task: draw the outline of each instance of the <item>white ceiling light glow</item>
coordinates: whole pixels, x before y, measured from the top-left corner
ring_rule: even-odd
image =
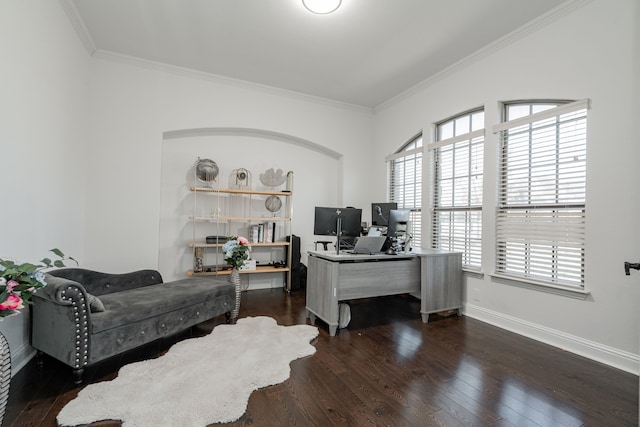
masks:
[[[302,2],[307,9],[312,12],[318,14],[328,14],[333,12],[339,8],[341,4],[342,0],[302,0]]]

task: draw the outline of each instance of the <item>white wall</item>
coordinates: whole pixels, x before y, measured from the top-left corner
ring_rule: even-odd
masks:
[[[465,310],[467,315],[504,327],[633,372],[638,372],[640,274],[624,276],[623,261],[637,261],[640,256],[640,207],[637,187],[640,182],[640,143],[635,135],[638,112],[638,28],[640,4],[634,0],[622,0],[615,3],[595,0],[495,51],[455,68],[378,109],[375,118],[376,159],[396,149],[409,135],[423,129],[428,143],[435,122],[477,106],[485,106],[486,113],[485,172],[483,223],[483,276],[466,275]],[[494,270],[494,230],[493,219],[496,183],[496,138],[490,131],[492,125],[499,121],[499,103],[509,99],[592,99],[589,119],[585,288],[592,293],[585,301],[523,288],[492,280],[490,275]],[[430,185],[430,174],[425,172],[425,189]],[[472,289],[479,295],[478,301],[471,298]],[[423,223],[428,225],[429,217],[427,208]]]
[[[493,271],[493,225],[491,217],[495,200],[495,143],[487,137],[484,237],[484,277],[466,277],[466,290],[478,289],[480,301],[471,301],[466,294],[466,314],[503,326],[632,371],[638,372],[639,273],[627,277],[622,274],[623,260],[637,261],[640,254],[640,202],[638,196],[640,145],[633,137],[633,123],[640,111],[632,96],[638,97],[638,3],[633,0],[619,0],[614,8],[605,0],[586,1],[582,7],[492,53],[429,82],[379,109],[374,116],[370,111],[264,88],[215,79],[102,53],[89,58],[57,2],[25,0],[0,4],[1,80],[7,83],[0,101],[2,140],[0,144],[4,182],[0,256],[29,261],[40,259],[49,248],[58,247],[79,259],[82,267],[117,272],[160,267],[163,167],[183,169],[184,165],[163,162],[163,134],[170,131],[207,128],[257,129],[303,139],[341,154],[336,204],[367,207],[371,201],[385,199],[384,156],[394,151],[422,128],[428,136],[433,122],[472,107],[485,105],[488,126],[498,121],[498,101],[525,98],[592,98],[593,106],[589,114],[588,215],[586,285],[592,296],[586,302],[493,282],[488,274]],[[292,168],[296,174],[296,218],[308,218],[299,210],[316,204],[336,182],[322,179],[304,180],[305,171]],[[27,315],[0,322],[0,328],[8,333],[13,353],[24,360],[28,350]],[[304,165],[314,160],[299,151],[286,161]],[[259,174],[262,163],[252,159],[254,172]],[[225,149],[224,167],[232,168],[230,159]],[[310,233],[302,221],[299,234]],[[281,142],[266,142],[279,151]]]
[[[2,2],[0,13],[1,41],[3,63],[0,74],[5,90],[0,98],[0,116],[2,121],[3,199],[2,222],[4,226],[0,243],[0,257],[33,262],[45,256],[48,249],[57,247],[80,261],[81,267],[113,272],[123,272],[141,268],[159,268],[159,245],[163,133],[179,130],[226,127],[261,130],[304,140],[337,153],[333,168],[340,173],[326,179],[316,172],[312,178],[304,175],[304,168],[315,161],[309,149],[295,152],[284,147],[281,141],[269,141],[276,153],[286,160],[282,166],[297,173],[296,196],[301,203],[298,234],[303,236],[303,250],[310,247],[309,205],[328,203],[327,194],[335,205],[365,205],[370,199],[366,177],[360,173],[360,162],[367,163],[372,129],[372,111],[361,108],[229,80],[220,79],[107,54],[88,55],[59,3],[39,0],[27,0],[18,2]],[[15,367],[20,368],[32,352],[28,344],[28,318],[26,314],[0,323],[10,342]],[[238,162],[249,157],[240,146],[234,155]],[[177,266],[164,265],[162,270],[176,273]],[[253,168],[263,166],[257,157],[250,161]],[[231,167],[231,155],[228,151],[224,167]],[[166,167],[183,167],[168,163]],[[269,166],[279,167],[274,160]]]
[[[301,236],[303,251],[312,247],[312,206],[326,204],[364,206],[371,202],[371,191],[360,165],[368,163],[373,113],[369,110],[259,87],[194,76],[189,72],[173,69],[168,71],[159,70],[157,65],[132,61],[126,58],[104,55],[93,60],[89,90],[90,106],[89,145],[97,166],[87,178],[87,227],[86,231],[87,265],[102,271],[128,271],[139,268],[161,268],[164,274],[174,278],[185,261],[179,252],[172,264],[160,237],[160,220],[170,207],[161,208],[161,178],[168,169],[186,176],[189,167],[198,156],[213,158],[222,168],[221,176],[225,183],[232,168],[245,167],[252,171],[255,183],[259,183],[258,174],[271,167],[295,173],[294,204],[294,232]],[[323,176],[325,155],[272,137],[254,138],[226,135],[163,141],[163,133],[211,128],[256,129],[267,134],[282,134],[291,139],[303,140],[335,154],[327,176]],[[163,149],[182,142],[187,157],[171,155],[163,157]],[[161,248],[164,253],[160,267],[158,258]],[[259,146],[270,155],[262,154],[255,149]]]
[[[20,262],[36,263],[46,256],[53,256],[48,250],[56,247],[82,261],[84,257],[83,249],[85,153],[84,127],[86,120],[84,109],[86,90],[85,84],[89,58],[57,2],[28,0],[0,2],[0,49],[2,53],[0,111],[0,156],[2,167],[2,207],[0,211],[0,258],[8,258]],[[15,372],[25,363],[33,352],[28,345],[28,309],[19,316],[0,321],[0,330],[8,337]]]

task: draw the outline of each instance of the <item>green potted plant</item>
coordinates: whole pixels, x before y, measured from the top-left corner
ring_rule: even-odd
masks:
[[[74,258],[65,256],[58,248],[49,250],[59,258],[53,261],[49,258],[44,258],[38,264],[26,263],[17,263],[12,260],[0,258],[0,321],[6,317],[18,315],[25,305],[32,304],[31,298],[34,293],[46,285],[44,270],[55,267],[65,267],[64,260],[71,260],[78,264]],[[7,402],[11,377],[11,362],[10,349],[6,339],[0,330],[0,426],[3,420]]]
[[[0,319],[9,316],[19,314],[25,304],[31,304],[31,296],[39,289],[46,286],[44,271],[42,270],[55,267],[65,267],[64,260],[71,260],[77,263],[75,259],[71,257],[66,257],[63,252],[56,248],[49,250],[59,258],[53,261],[49,258],[43,258],[39,264],[24,263],[19,264],[14,261],[0,258]]]

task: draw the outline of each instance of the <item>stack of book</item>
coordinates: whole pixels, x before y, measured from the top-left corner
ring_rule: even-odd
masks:
[[[263,223],[251,225],[250,234],[250,243],[272,243],[276,241],[276,223],[272,221]]]

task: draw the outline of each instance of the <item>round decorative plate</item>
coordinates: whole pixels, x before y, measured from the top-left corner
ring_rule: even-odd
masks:
[[[272,195],[265,200],[265,206],[268,211],[273,213],[277,212],[281,209],[282,205],[282,201],[281,200],[278,196]]]

